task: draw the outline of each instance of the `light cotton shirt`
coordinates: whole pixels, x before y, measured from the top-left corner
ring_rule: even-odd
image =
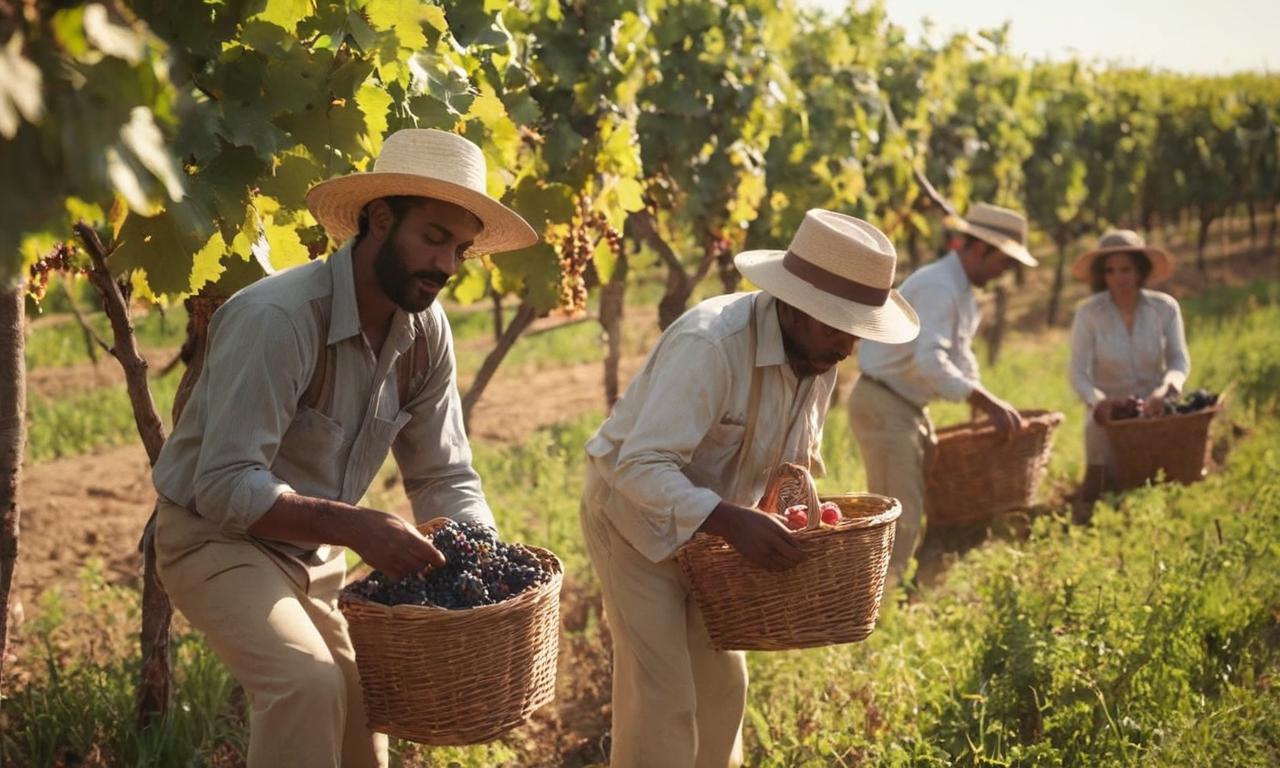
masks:
[[[783,459],[807,465],[819,475],[822,470],[820,454],[821,431],[836,378],[835,369],[816,377],[797,378],[787,361],[774,297],[759,292],[718,297],[700,303],[670,326],[609,417],[585,446],[588,454],[613,492],[603,511],[625,540],[654,563],[668,558],[693,535],[722,499],[743,506],[754,506],[762,495],[770,472]],[[741,472],[737,474],[739,449],[744,440],[754,366],[761,368],[758,420]],[[750,322],[755,315],[757,341],[751,345]]]
[[[884,383],[900,395],[921,408],[937,399],[964,401],[979,383],[979,366],[971,348],[981,317],[975,293],[956,252],[952,251],[943,258],[916,271],[905,280],[899,290],[920,318],[920,333],[914,341],[896,345],[867,341],[860,342],[859,367],[863,373]]]
[[[349,243],[330,257],[265,278],[239,292],[213,315],[206,361],[191,396],[152,472],[159,494],[211,520],[227,533],[242,536],[284,493],[293,493],[357,504],[393,447],[417,521],[443,516],[493,525],[464,431],[450,328],[439,303],[416,315],[397,310],[380,356],[375,356],[360,328]],[[300,404],[325,345],[331,396],[315,408]],[[406,402],[400,403],[396,364],[404,355],[406,363],[419,354],[427,356],[421,374],[408,382]],[[316,548],[317,542],[292,542],[294,554]]]
[[[1178,301],[1165,293],[1142,289],[1134,312],[1132,333],[1126,325],[1122,315],[1105,289],[1081,303],[1075,314],[1072,330],[1071,380],[1074,390],[1091,407],[1106,398],[1121,398],[1134,395],[1144,398],[1171,385],[1181,392],[1191,368]]]

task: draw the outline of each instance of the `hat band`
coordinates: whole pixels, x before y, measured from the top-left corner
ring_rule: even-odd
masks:
[[[998,225],[986,223],[976,222],[969,220],[965,220],[972,226],[979,227],[988,230],[996,232],[1018,243],[1023,245],[1023,232],[1004,228]]]
[[[858,303],[877,307],[885,304],[890,294],[890,288],[881,288],[856,281],[829,271],[805,259],[789,249],[784,256],[781,264],[788,272],[825,292]]]

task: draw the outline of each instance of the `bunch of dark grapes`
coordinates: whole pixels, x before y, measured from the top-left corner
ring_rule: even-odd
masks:
[[[1185,393],[1181,399],[1173,398],[1166,400],[1166,408],[1168,412],[1182,414],[1197,412],[1215,406],[1218,400],[1218,395],[1203,389],[1198,389],[1188,393]]]
[[[1198,389],[1179,397],[1164,398],[1164,414],[1183,414],[1194,413],[1211,407],[1217,404],[1219,395],[1203,389]],[[1144,401],[1140,398],[1133,396],[1113,406],[1111,416],[1112,420],[1121,420],[1139,418],[1145,416]]]
[[[47,255],[39,258],[32,264],[29,270],[30,279],[29,290],[32,297],[38,302],[44,298],[50,278],[54,273],[80,274],[89,271],[76,263],[74,256],[75,250],[72,244],[67,242],[61,242]]]
[[[548,582],[552,575],[531,551],[520,545],[501,542],[493,530],[482,525],[449,521],[433,534],[433,543],[447,561],[443,567],[423,570],[394,582],[380,571],[375,571],[368,577],[347,587],[349,594],[387,605],[407,604],[436,606],[451,609],[462,609],[497,603],[516,595],[531,587]]]

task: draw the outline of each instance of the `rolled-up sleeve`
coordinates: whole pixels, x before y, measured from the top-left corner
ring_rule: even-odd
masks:
[[[921,285],[908,299],[920,318],[920,332],[914,347],[914,359],[919,373],[939,396],[947,400],[956,401],[964,400],[974,389],[976,381],[972,380],[952,361],[951,356],[958,317],[958,309],[953,295],[943,286]],[[976,359],[973,364],[976,370]]]
[[[669,337],[658,351],[643,404],[631,432],[621,444],[614,470],[612,488],[630,503],[607,506],[608,515],[644,514],[648,525],[637,525],[635,520],[614,520],[616,527],[640,553],[656,563],[671,556],[679,546],[687,542],[721,501],[719,493],[694,484],[682,470],[691,462],[693,454],[720,417],[731,390],[731,369],[722,349],[694,333],[684,333]]]
[[[1070,379],[1072,387],[1085,404],[1092,407],[1105,398],[1105,393],[1095,385],[1093,378],[1093,369],[1095,358],[1096,333],[1092,321],[1092,316],[1086,307],[1081,307],[1076,313],[1073,320],[1071,338]]]
[[[1190,361],[1185,336],[1184,326],[1179,304],[1173,299],[1166,304],[1167,310],[1163,329],[1165,346],[1165,371],[1162,390],[1172,386],[1179,392],[1183,391],[1186,380],[1190,372]]]
[[[219,395],[208,400],[207,428],[203,436],[194,479],[195,504],[199,514],[217,523],[224,532],[241,535],[271,508],[280,496],[294,489],[270,471],[282,439],[294,416],[309,370],[300,335],[287,314],[276,306],[246,302],[231,302],[219,310],[211,326],[209,350],[202,375],[208,390]]]
[[[472,454],[465,430],[462,407],[456,381],[456,364],[450,330],[442,313],[433,313],[425,331],[431,334],[432,366],[427,379],[418,391],[412,395],[407,409],[412,416],[393,442],[393,453],[404,478],[405,491],[410,500],[415,519],[419,523],[438,517],[446,517],[462,522],[478,523],[496,529],[496,522],[484,496],[480,479],[472,465]]]

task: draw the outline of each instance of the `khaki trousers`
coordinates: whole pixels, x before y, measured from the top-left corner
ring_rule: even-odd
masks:
[[[894,547],[889,566],[891,577],[902,579],[923,538],[925,530],[924,503],[926,453],[932,442],[933,429],[926,410],[917,407],[878,382],[861,376],[853,388],[848,407],[849,423],[858,443],[866,471],[868,491],[898,499],[903,510],[897,522]]]
[[[368,731],[354,657],[345,619],[336,604],[345,576],[345,559],[338,549],[311,568],[253,541],[226,536],[212,522],[179,506],[161,499],[157,516],[156,545],[158,574],[173,603],[199,631],[247,693],[251,708],[248,765],[253,768],[340,766],[355,768],[387,765],[387,738]]]
[[[742,764],[741,727],[746,705],[747,675],[745,653],[714,651],[701,616],[685,588],[679,567],[673,560],[652,563],[625,541],[604,515],[611,490],[589,463],[580,516],[588,551],[602,587],[604,606],[613,641],[612,732],[611,765],[615,768],[723,768]]]

